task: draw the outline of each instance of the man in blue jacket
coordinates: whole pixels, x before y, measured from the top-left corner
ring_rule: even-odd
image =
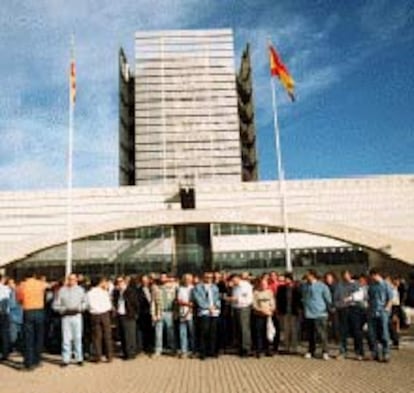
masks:
[[[216,357],[218,356],[218,352],[216,335],[217,329],[217,322],[220,312],[220,299],[219,290],[216,284],[213,283],[213,272],[205,272],[203,278],[203,282],[196,285],[193,291],[193,299],[197,306],[197,315],[199,320],[200,336],[199,350],[200,354],[200,359],[204,360],[207,356]]]
[[[305,326],[309,343],[309,349],[305,356],[306,360],[315,356],[316,346],[316,335],[320,335],[322,350],[322,357],[325,361],[329,359],[328,350],[328,338],[327,334],[328,320],[328,312],[332,302],[332,297],[328,286],[324,283],[318,280],[317,273],[313,270],[309,270],[306,275],[306,282],[302,287],[302,299],[304,310],[305,322]]]

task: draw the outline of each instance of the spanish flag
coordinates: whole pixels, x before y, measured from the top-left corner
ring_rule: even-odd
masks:
[[[70,101],[72,105],[74,105],[76,100],[76,68],[75,61],[73,53],[73,49],[72,48],[72,53],[70,65],[69,83],[70,93]]]
[[[295,83],[289,72],[287,68],[283,63],[276,50],[270,43],[269,45],[270,70],[272,76],[277,76],[282,84],[285,88],[288,94],[292,101],[295,101],[294,91]]]

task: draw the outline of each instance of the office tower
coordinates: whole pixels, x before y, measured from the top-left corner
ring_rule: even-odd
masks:
[[[248,44],[243,52],[239,71],[237,77],[238,106],[240,122],[241,158],[242,156],[242,181],[258,181],[258,167],[256,149],[256,134],[253,95],[252,70],[251,63],[250,48]]]
[[[134,79],[126,58],[124,51],[120,48],[119,55],[119,181],[120,185],[135,185],[135,114]]]
[[[197,179],[221,182],[232,181],[240,181],[242,177],[240,131],[234,57],[234,47],[232,30],[227,29],[218,30],[185,30],[137,32],[135,36],[135,67],[133,89],[130,82],[132,78],[129,70],[128,83],[122,75],[119,89],[130,94],[120,93],[121,95],[130,97],[131,90],[135,98],[134,102],[127,101],[134,114],[134,138],[130,134],[130,128],[120,125],[120,155],[121,161],[120,184],[131,184],[130,179],[134,177],[136,185],[141,185],[168,182],[191,183]],[[122,146],[122,141],[134,139],[134,172],[131,169],[131,147]],[[128,68],[124,56],[119,68]],[[127,111],[120,103],[120,109]]]

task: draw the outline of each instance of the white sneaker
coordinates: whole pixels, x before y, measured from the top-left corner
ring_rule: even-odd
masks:
[[[323,353],[322,358],[324,360],[329,360],[330,358],[328,354],[327,353]]]
[[[311,359],[312,357],[311,352],[310,354],[309,352],[305,354],[304,357],[306,359]]]

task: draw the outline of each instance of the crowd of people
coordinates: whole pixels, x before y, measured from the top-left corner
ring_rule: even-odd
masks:
[[[0,277],[0,323],[1,359],[6,361],[12,352],[17,351],[23,353],[23,370],[33,370],[42,364],[42,351],[47,350],[61,353],[61,367],[71,364],[83,365],[85,358],[92,362],[111,361],[120,354],[124,360],[134,359],[141,352],[155,358],[164,354],[181,358],[196,357],[202,360],[235,351],[241,357],[255,356],[259,358],[280,353],[297,354],[301,341],[307,341],[307,351],[302,354],[306,359],[314,358],[319,345],[322,359],[327,360],[332,357],[328,345],[330,339],[340,347],[335,359],[348,358],[348,341],[353,339],[354,358],[389,362],[391,346],[399,347],[399,329],[410,324],[410,317],[414,317],[414,275],[408,284],[397,277],[382,276],[376,269],[371,269],[368,275],[353,277],[350,271],[343,271],[338,279],[333,272],[320,277],[314,270],[308,270],[301,280],[295,280],[291,273],[281,274],[272,271],[253,278],[248,273],[238,274],[206,272],[202,275],[184,274],[181,279],[165,273],[134,276],[120,276],[112,280],[102,277],[90,281],[82,275],[71,274],[62,282],[47,282],[46,277],[39,277],[33,272],[19,284],[7,277]]]

